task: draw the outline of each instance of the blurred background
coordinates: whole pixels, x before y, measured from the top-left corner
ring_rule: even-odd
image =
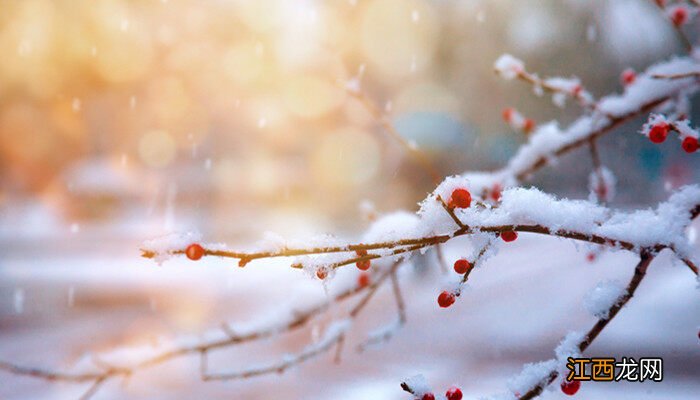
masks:
[[[130,325],[135,337],[157,325],[168,333],[186,330],[197,332],[218,321],[217,301],[186,301],[159,287],[193,279],[182,265],[166,278],[137,256],[141,241],[167,232],[197,229],[209,240],[238,245],[255,241],[267,230],[293,238],[314,233],[357,234],[366,224],[359,206],[368,201],[381,212],[402,208],[412,211],[435,183],[357,99],[345,92],[346,81],[360,82],[361,91],[391,120],[405,140],[416,143],[443,175],[501,167],[527,137],[510,129],[501,119],[502,109],[513,106],[538,122],[556,119],[565,125],[582,112],[575,103],[560,109],[522,82],[503,82],[492,72],[493,61],[505,52],[523,59],[528,69],[543,76],[578,76],[595,97],[622,90],[619,73],[628,66],[637,70],[683,50],[679,39],[652,1],[636,0],[470,0],[454,1],[432,0],[211,0],[1,0],[0,5],[0,278],[0,356],[27,354],[17,337],[56,325],[66,328],[65,337],[75,339],[87,318],[106,309],[131,321],[134,312],[141,320]],[[636,133],[644,119],[630,123],[601,141],[602,161],[619,177],[615,207],[648,205],[666,197],[669,189],[698,180],[700,162],[670,142],[656,147]],[[531,183],[563,196],[586,198],[590,162],[586,150],[572,154],[534,178]],[[31,355],[31,362],[67,361],[96,343],[87,340],[68,356]],[[691,37],[697,36],[697,23],[686,30]],[[119,344],[124,335],[99,344]],[[201,292],[211,295],[203,278]],[[104,333],[89,336],[97,341]],[[11,393],[0,388],[0,397]]]
[[[2,220],[14,230],[37,227],[23,220],[41,215],[43,228],[110,220],[176,224],[192,214],[193,223],[231,220],[267,209],[255,219],[269,226],[282,212],[323,224],[354,226],[358,202],[368,198],[381,209],[412,208],[435,185],[394,139],[385,133],[363,106],[345,92],[343,82],[361,75],[361,90],[388,115],[403,136],[417,143],[445,176],[469,169],[489,170],[501,166],[525,138],[501,121],[501,110],[512,105],[540,123],[553,118],[565,123],[581,112],[575,103],[560,111],[546,97],[537,98],[525,83],[500,81],[491,70],[494,60],[505,51],[523,59],[530,70],[544,76],[578,76],[595,96],[621,90],[618,74],[626,67],[640,68],[682,50],[673,30],[650,1],[393,1],[174,1],[5,1],[0,16],[0,167]],[[675,145],[652,146],[634,134],[640,125],[632,123],[620,134],[604,140],[603,159],[616,174],[623,176],[620,201],[661,199],[664,181],[677,185],[697,177],[697,165]],[[564,194],[583,196],[588,167],[573,157],[534,181]],[[249,224],[225,224],[217,235],[250,229]]]

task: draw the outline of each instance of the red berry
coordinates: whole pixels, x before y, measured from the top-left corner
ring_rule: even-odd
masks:
[[[502,188],[500,184],[496,183],[498,184],[494,184],[491,190],[490,195],[493,201],[499,201],[501,197],[502,192]]]
[[[470,193],[467,189],[459,188],[452,191],[451,197],[448,204],[454,208],[467,208],[470,206],[472,198]]]
[[[371,261],[369,260],[363,260],[356,262],[356,264],[357,268],[363,271],[365,271],[369,269],[371,265]]]
[[[669,131],[669,127],[667,123],[662,122],[654,125],[650,130],[648,135],[651,142],[658,144],[665,141]]]
[[[583,89],[581,85],[579,84],[577,84],[573,87],[572,92],[573,96],[578,97],[581,93]]]
[[[623,71],[621,75],[621,80],[624,86],[627,86],[633,83],[634,83],[635,79],[636,79],[636,75],[635,71],[629,68]]]
[[[326,268],[320,267],[322,268],[317,269],[316,274],[316,275],[320,280],[324,280],[327,276],[328,274]]]
[[[435,398],[434,394],[429,392],[430,393],[425,393],[421,398],[421,400],[435,400]]]
[[[514,111],[514,109],[512,108],[507,108],[503,110],[502,115],[503,119],[508,123],[510,123],[512,119]]]
[[[591,252],[589,252],[586,256],[586,258],[588,262],[593,262],[595,259],[595,253]]]
[[[471,267],[471,265],[468,260],[464,259],[460,259],[454,262],[454,270],[459,274],[465,274]]]
[[[683,139],[682,144],[682,148],[688,153],[693,153],[698,150],[699,146],[697,138],[691,137],[690,136]]]
[[[455,302],[455,295],[447,291],[442,291],[438,297],[438,303],[440,307],[445,308],[449,307],[451,305]]]
[[[688,18],[688,12],[686,8],[682,6],[677,6],[671,13],[671,20],[675,26],[679,27],[686,23]]]
[[[608,188],[606,184],[602,182],[596,187],[596,193],[599,199],[605,199],[607,198]]]
[[[190,244],[186,249],[185,253],[187,257],[191,260],[195,260],[195,261],[200,259],[204,256],[205,252],[204,248],[200,245],[195,243],[196,244]]]
[[[562,392],[570,396],[571,396],[575,395],[580,388],[581,384],[581,382],[577,380],[572,381],[564,380],[563,380],[561,384],[561,388]]]
[[[370,275],[367,273],[363,272],[358,276],[357,283],[358,287],[363,288],[369,285],[370,283]]]
[[[523,124],[523,128],[522,128],[525,133],[529,133],[533,131],[535,127],[535,123],[534,120],[528,118],[527,120],[526,118]]]
[[[445,395],[447,399],[448,400],[461,400],[463,396],[462,391],[458,388],[453,386],[448,389]]]
[[[516,240],[518,235],[517,232],[513,231],[505,231],[500,234],[501,238],[506,242],[511,242]]]
[[[367,255],[368,254],[367,250],[363,249],[357,249],[356,252],[357,256],[362,257]]]

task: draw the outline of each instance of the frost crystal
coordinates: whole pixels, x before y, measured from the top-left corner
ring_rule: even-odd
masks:
[[[674,126],[678,131],[680,135],[680,139],[682,140],[688,137],[696,138],[696,139],[700,137],[700,135],[697,130],[691,127],[689,120],[685,119],[686,120],[682,120],[674,122]]]
[[[664,123],[668,123],[668,122],[665,116],[661,114],[655,114],[653,113],[649,115],[648,121],[642,126],[642,128],[640,131],[641,134],[648,137],[652,127],[658,124]]]

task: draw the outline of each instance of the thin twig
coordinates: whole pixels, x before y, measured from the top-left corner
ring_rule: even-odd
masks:
[[[442,206],[453,220],[459,227],[460,228],[464,229],[466,227],[456,215],[451,207],[449,207],[448,203],[447,205],[440,195],[437,195],[437,199],[441,204]]]
[[[270,327],[247,334],[236,334],[228,324],[224,323],[221,327],[227,338],[223,339],[214,339],[194,345],[180,347],[162,352],[128,367],[124,366],[116,367],[106,364],[96,359],[92,359],[96,364],[101,363],[108,368],[103,372],[75,374],[20,366],[0,360],[0,369],[19,375],[24,375],[51,381],[84,382],[94,382],[98,380],[104,380],[116,376],[128,377],[136,371],[161,364],[175,358],[197,353],[214,350],[248,342],[264,339],[283,332],[291,332],[304,326],[316,316],[327,309],[330,302],[325,302],[300,313],[296,313],[293,319]],[[363,291],[375,290],[385,279],[388,274],[383,274],[379,279],[365,287],[355,286],[341,292],[334,297],[331,302],[339,302],[350,298]]]
[[[203,381],[222,380],[232,380],[248,378],[273,373],[282,373],[291,367],[323,353],[329,350],[335,345],[340,346],[345,337],[345,331],[340,331],[335,336],[323,339],[323,344],[319,346],[312,345],[308,346],[297,354],[291,357],[286,357],[281,361],[263,366],[245,369],[236,372],[214,373],[203,372],[202,377]],[[394,263],[388,271],[381,275],[377,281],[369,287],[365,294],[355,307],[348,314],[350,319],[354,319],[365,307],[387,277],[395,273],[396,269],[402,264],[401,260]]]
[[[700,71],[694,71],[692,72],[683,73],[675,74],[655,74],[651,75],[652,78],[657,79],[665,79],[672,80],[688,78],[693,77],[700,77]]]
[[[80,400],[88,400],[93,397],[100,388],[105,382],[108,378],[103,376],[96,379],[94,382],[88,389],[79,399]]]
[[[550,93],[557,93],[572,97],[579,103],[579,105],[585,109],[590,109],[598,111],[597,103],[589,93],[585,92],[582,86],[579,86],[579,90],[572,92],[564,90],[562,88],[549,84],[546,79],[542,79],[537,76],[526,71],[521,71],[516,75],[521,80],[531,84],[536,88],[540,88]],[[586,97],[587,93],[590,97]]]
[[[369,347],[390,340],[398,329],[405,325],[407,319],[406,314],[405,305],[396,274],[394,271],[391,275],[392,288],[397,307],[398,318],[395,323],[394,323],[378,335],[372,336],[357,346],[357,352],[363,352]]]
[[[441,272],[444,274],[448,272],[449,268],[447,264],[444,256],[443,247],[440,243],[435,246],[437,260],[440,267]]]
[[[472,272],[476,267],[479,262],[491,245],[493,241],[489,241],[481,248],[476,257],[473,261],[471,266],[463,276],[461,280],[460,290],[455,293],[458,297],[461,292],[461,286],[467,282]]]
[[[692,54],[693,46],[689,39],[682,29],[682,27],[676,24],[669,20],[665,13],[666,12],[666,8],[664,4],[659,2],[655,0],[651,0],[659,9],[662,14],[664,14],[665,19],[668,20],[676,32],[683,46],[687,53]]]
[[[397,305],[399,320],[402,324],[406,322],[406,317],[405,304],[401,292],[396,272],[393,271],[390,276],[395,300]]]
[[[671,98],[673,96],[664,96],[652,100],[641,106],[638,110],[632,111],[624,115],[615,117],[609,117],[603,125],[584,136],[574,141],[562,145],[557,149],[545,156],[541,156],[519,168],[518,170],[513,172],[515,179],[520,182],[524,181],[536,171],[547,165],[552,157],[559,157],[586,144],[591,140],[602,136],[610,132],[624,123],[640,115],[648,112]]]
[[[581,232],[558,230],[554,231],[547,227],[540,225],[496,225],[492,226],[466,226],[448,234],[444,234],[384,242],[350,244],[338,246],[303,248],[286,248],[274,251],[248,253],[205,249],[206,255],[235,258],[243,258],[251,260],[262,258],[283,257],[301,255],[321,254],[365,250],[387,249],[392,251],[387,254],[370,254],[350,258],[344,261],[329,264],[329,268],[337,268],[363,261],[401,254],[444,243],[456,237],[480,232],[497,233],[512,231],[534,233],[572,239],[597,244],[633,251],[638,247],[634,244],[627,241],[600,235]],[[654,247],[654,251],[660,251],[670,246],[659,244]],[[171,254],[181,254],[185,250],[176,250]],[[154,257],[155,253],[149,256]]]
[[[590,141],[589,146],[590,153],[593,165],[593,170],[596,175],[597,179],[597,186],[592,188],[594,193],[600,204],[606,204],[607,200],[607,197],[602,190],[606,190],[607,181],[605,183],[605,178],[603,172],[603,167],[598,150],[596,140],[592,138]]]

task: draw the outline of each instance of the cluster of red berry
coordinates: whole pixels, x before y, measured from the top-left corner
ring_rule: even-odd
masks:
[[[449,200],[448,205],[449,209],[462,208],[466,208],[470,207],[472,199],[470,192],[466,189],[462,188],[454,189]],[[445,308],[451,306],[455,301],[455,294],[445,290],[438,295],[438,303],[440,307]],[[472,268],[472,264],[467,259],[460,259],[454,262],[453,268],[457,274],[464,275]],[[517,232],[513,231],[504,231],[499,234],[502,240],[506,242],[511,242],[517,239]],[[494,187],[494,192],[497,192],[496,199],[500,199],[501,190],[499,184]]]
[[[445,394],[446,400],[461,400],[463,396],[461,389],[455,386],[449,388]],[[424,394],[421,398],[421,400],[435,400],[435,395],[429,392]]]
[[[672,127],[670,124],[664,121],[655,123],[649,130],[648,135],[651,142],[657,144],[663,143],[666,139]],[[682,141],[681,145],[684,151],[688,153],[693,153],[699,149],[700,145],[697,138],[690,136],[686,136]]]

